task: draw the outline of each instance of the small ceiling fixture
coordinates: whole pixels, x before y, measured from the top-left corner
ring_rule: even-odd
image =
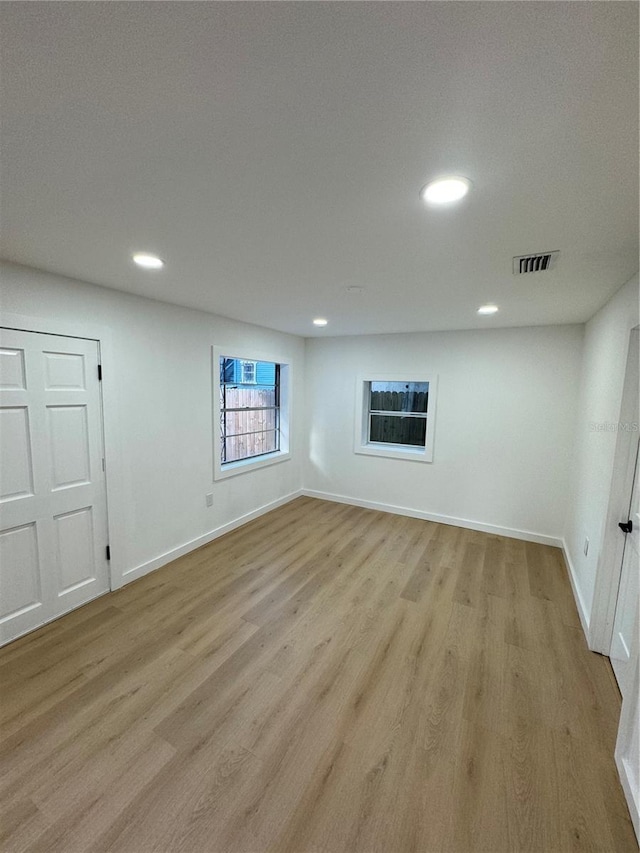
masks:
[[[326,326],[328,324],[328,320],[324,318],[316,318],[312,321],[315,326],[322,327]]]
[[[441,205],[456,202],[463,198],[468,192],[471,186],[471,182],[467,178],[460,176],[448,176],[434,180],[421,189],[420,195],[423,201],[429,204]]]
[[[133,255],[133,261],[139,266],[145,269],[154,270],[161,269],[164,265],[164,261],[157,256],[147,253],[137,253]]]
[[[493,304],[486,304],[477,309],[477,313],[481,315],[491,315],[497,313],[499,309],[497,305]]]

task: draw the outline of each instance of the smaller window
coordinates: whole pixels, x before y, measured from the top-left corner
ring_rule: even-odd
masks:
[[[393,444],[424,448],[426,441],[426,432],[429,386],[429,382],[379,382],[371,381],[369,385],[369,428],[368,439],[370,443]]]
[[[435,379],[426,377],[412,378],[400,378],[396,376],[379,376],[375,378],[363,378],[358,381],[355,453],[430,462],[433,458],[433,443],[435,408]]]
[[[241,360],[240,364],[241,368],[240,384],[256,384],[257,381],[256,376],[256,362],[254,361]]]

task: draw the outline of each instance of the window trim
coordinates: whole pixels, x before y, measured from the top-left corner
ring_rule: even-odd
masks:
[[[290,394],[292,373],[290,361],[275,352],[270,353],[266,352],[259,353],[249,348],[239,355],[234,347],[212,346],[212,377],[213,399],[212,411],[213,451],[213,480],[217,481],[282,462],[291,458],[291,415]],[[221,463],[220,398],[220,357],[236,359],[241,361],[268,362],[280,365],[280,393],[279,397],[280,407],[280,449],[260,456],[225,463]]]
[[[354,445],[355,454],[431,463],[433,459],[438,376],[434,374],[426,374],[409,371],[401,373],[370,373],[358,375],[356,383],[356,401]],[[429,393],[426,417],[425,447],[411,447],[407,445],[389,444],[369,441],[369,416],[370,386],[371,382],[429,382]]]

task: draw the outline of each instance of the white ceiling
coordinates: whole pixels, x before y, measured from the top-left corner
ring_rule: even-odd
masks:
[[[37,268],[306,336],[583,322],[638,269],[638,4],[625,2],[301,3],[39,3],[1,3],[3,54],[2,257]],[[417,193],[430,178],[451,171],[470,177],[474,190],[459,206],[445,210],[424,209]],[[513,254],[560,249],[558,269],[542,275],[514,277],[510,268]],[[142,272],[130,263],[133,250],[155,251],[167,261],[161,273]],[[490,300],[502,307],[496,317],[478,318],[475,308]],[[315,330],[310,321],[319,314],[330,319],[326,330]],[[365,288],[359,296],[346,291],[353,285]]]

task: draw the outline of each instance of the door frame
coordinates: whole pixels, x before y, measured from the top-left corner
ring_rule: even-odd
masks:
[[[627,511],[633,480],[637,447],[637,432],[630,434],[619,430],[617,436],[612,477],[610,485],[608,507],[603,536],[603,542],[597,567],[588,639],[589,649],[608,656],[611,646],[624,544],[624,537],[618,529],[618,523]],[[640,340],[640,326],[634,326],[628,333],[622,398],[618,423],[638,423],[637,388],[633,387],[633,373],[631,360],[634,356],[635,348],[634,335],[636,340]]]
[[[63,318],[31,316],[5,313],[0,322],[0,328],[96,341],[102,368],[100,420],[102,427],[105,461],[107,527],[111,556],[109,564],[109,578],[111,591],[123,586],[124,553],[120,543],[124,542],[124,521],[121,510],[124,481],[119,444],[119,435],[117,385],[115,378],[112,337],[110,328],[98,324],[88,323],[80,324],[68,321]]]

